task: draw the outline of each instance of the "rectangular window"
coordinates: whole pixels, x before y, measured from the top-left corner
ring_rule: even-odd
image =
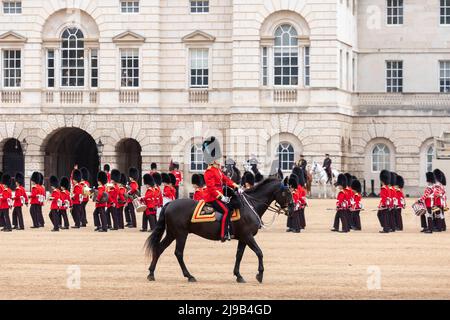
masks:
[[[306,87],[310,86],[310,47],[308,46],[304,48],[304,84]]]
[[[190,1],[191,13],[208,13],[209,11],[209,1],[204,1],[192,0]]]
[[[190,88],[207,88],[209,85],[209,68],[208,61],[209,49],[190,49]]]
[[[48,50],[47,53],[47,87],[50,88],[54,88],[55,86],[55,54],[54,50]]]
[[[443,25],[450,25],[450,0],[440,0],[440,24]]]
[[[448,61],[440,61],[440,92],[443,93],[450,93],[450,60]]]
[[[401,61],[387,61],[386,64],[386,78],[387,92],[390,93],[398,93],[403,92],[403,62]]]
[[[21,1],[5,0],[3,2],[3,10],[4,14],[21,14],[22,12],[22,3]]]
[[[139,49],[121,49],[121,87],[139,87]]]
[[[263,47],[262,50],[262,80],[263,86],[267,86],[268,84],[268,49],[267,47]]]
[[[124,13],[139,13],[139,1],[131,1],[121,0],[121,12]]]
[[[402,25],[403,23],[403,0],[387,0],[387,24],[390,25]]]
[[[3,50],[3,87],[21,87],[21,50]]]
[[[96,49],[92,49],[94,50],[91,50],[91,87],[93,88],[97,88],[98,86],[98,52]]]

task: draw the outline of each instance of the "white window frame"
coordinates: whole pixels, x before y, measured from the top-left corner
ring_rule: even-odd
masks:
[[[404,1],[402,0],[386,0],[386,25],[389,26],[402,26],[404,23]],[[393,22],[395,21],[396,23]]]
[[[440,1],[439,6],[439,20],[440,26],[446,26],[450,27],[450,0],[438,0]],[[444,9],[444,14],[442,14],[442,12]]]
[[[204,158],[201,144],[192,144],[189,150],[189,171],[194,173],[199,172],[204,172],[206,169],[208,165],[204,162]]]
[[[1,50],[1,87],[7,89],[17,89],[22,88],[23,82],[23,50],[19,48],[5,48]],[[7,85],[5,85],[5,79],[6,81],[5,74],[6,73],[5,66],[5,53],[8,52],[12,52],[12,51],[16,52],[20,52],[20,58],[18,59],[14,58],[14,61],[19,61],[20,65],[19,69],[14,66],[13,68],[8,68],[8,70],[13,69],[11,70],[16,70],[15,75],[17,72],[17,70],[20,71],[20,77],[12,77],[12,79],[9,75],[9,80],[14,79],[20,79],[20,84],[18,87],[15,83],[13,86]],[[12,58],[8,58],[9,61]]]
[[[80,27],[74,26],[65,28],[61,34],[61,39],[60,37],[61,42],[59,52],[60,53],[59,60],[59,68],[60,84],[59,82],[60,88],[85,88],[87,85],[87,81],[89,78],[87,74],[87,70],[88,60],[86,57],[86,40],[84,31]],[[70,58],[70,51],[73,50],[78,51],[82,49],[77,47],[75,48],[63,48],[63,33],[70,29],[77,29],[82,33],[83,37],[82,39],[83,43],[83,49],[82,47],[83,55],[83,67],[70,67],[69,61],[75,58]],[[66,77],[63,76],[63,69],[69,70],[69,74],[71,69],[79,70],[83,70],[83,77],[75,76],[76,81],[76,85],[70,85],[70,79],[73,77],[69,75]],[[67,67],[63,68],[63,59],[67,59],[69,64]],[[68,85],[63,85],[64,78],[68,78]],[[78,79],[83,79],[83,85],[78,85]],[[68,58],[64,58],[64,51],[68,51]]]
[[[404,66],[402,60],[387,60],[385,64],[386,74],[386,84],[385,88],[387,93],[403,93],[404,85]],[[401,76],[398,75],[401,70]],[[396,81],[396,85],[392,84]],[[388,83],[390,79],[390,84]],[[390,76],[389,74],[390,71]],[[400,83],[401,80],[401,85]]]
[[[292,168],[295,163],[295,149],[293,144],[288,142],[282,142],[278,144],[276,151],[276,155],[278,159],[278,163],[280,168],[283,172],[287,172],[292,170]],[[289,160],[290,156],[292,156],[292,161]],[[287,157],[287,160],[286,160],[282,158]],[[293,150],[288,150],[291,148]],[[280,152],[280,148],[282,149]]]
[[[310,87],[311,85],[311,48],[310,46],[306,46],[304,47],[303,48],[303,73],[304,83],[304,87]]]
[[[269,52],[269,48],[268,46],[265,46],[261,47],[261,86],[265,87],[269,86],[269,78],[270,80],[269,70],[270,66],[269,61],[270,57]]]
[[[374,173],[381,172],[383,169],[390,170],[391,166],[391,151],[388,145],[384,143],[376,143],[373,147],[372,146],[370,158],[371,156],[371,171]],[[375,154],[375,151],[378,149],[379,152],[382,152],[382,154]],[[382,155],[384,159],[379,160]],[[375,157],[377,157],[377,158],[375,162]],[[384,164],[383,166],[381,165]]]
[[[189,12],[192,14],[209,14],[210,10],[210,1],[208,0],[189,0]]]
[[[188,50],[188,88],[191,89],[209,89],[211,85],[212,78],[211,77],[211,48],[207,47],[189,47]],[[202,84],[200,85],[193,85],[191,81],[193,68],[192,67],[192,53],[195,51],[206,51],[207,63],[207,68],[208,74],[207,76],[208,84],[206,85],[203,84],[203,79],[204,75],[200,76],[202,77]],[[198,70],[205,70],[203,69],[195,69]]]
[[[450,93],[450,60],[443,60],[439,61],[439,92],[442,93]],[[449,83],[447,85],[445,82]],[[442,82],[444,82],[444,83],[443,85]]]
[[[95,89],[99,87],[99,51],[97,48],[93,48],[89,50],[89,57],[90,55],[89,64],[89,87]],[[97,85],[93,86],[93,80],[95,79],[97,83],[95,84]],[[93,63],[95,59],[96,65],[94,68]],[[94,71],[96,71],[96,76],[93,75]]]
[[[141,87],[142,79],[141,75],[142,65],[141,61],[142,61],[140,54],[141,54],[141,50],[139,48],[133,47],[120,47],[119,50],[119,87],[122,89],[138,89]],[[137,76],[138,82],[138,86],[124,86],[122,82],[122,73],[123,69],[122,64],[122,52],[124,52],[125,51],[136,51],[137,53],[138,65]],[[133,77],[130,79],[134,79],[137,77]],[[124,78],[127,80],[128,76]]]
[[[13,15],[22,14],[23,10],[22,5],[22,1],[12,0],[4,0],[2,1],[3,11],[2,9],[3,14],[9,15]],[[9,4],[6,8],[5,4],[7,3]],[[8,7],[8,12],[6,12],[6,11]],[[14,6],[10,6],[13,4],[14,4]]]
[[[120,0],[120,12],[123,14],[139,14],[140,12],[140,1],[138,0]]]
[[[300,53],[298,39],[298,33],[295,27],[291,24],[287,23],[283,23],[276,28],[274,35],[273,56],[272,62],[274,63],[272,67],[273,71],[272,79],[273,77],[273,87],[299,87],[301,82],[301,72]],[[296,45],[283,45],[282,43],[278,46],[276,43],[277,36],[275,35],[280,28],[284,29],[285,26],[289,26],[293,30],[295,34],[290,36],[296,39]],[[287,75],[283,72],[285,68],[289,68],[289,72],[293,68],[297,68],[297,76],[296,74],[297,83],[295,84],[292,83],[296,76],[291,74]],[[277,65],[276,60],[277,51],[280,51],[281,56],[280,61],[281,64]],[[281,68],[281,75],[276,76],[276,68]],[[291,59],[295,58],[295,55],[297,58],[297,64],[291,64]],[[276,78],[280,76],[281,82],[280,84],[276,84]],[[289,80],[289,84],[284,84],[284,80],[287,76]],[[283,61],[285,58],[289,59],[289,63],[285,65]],[[283,55],[287,52],[288,54],[287,56]],[[283,34],[286,32],[283,30]]]
[[[46,78],[46,88],[53,89],[57,86],[57,71],[58,73],[57,64],[57,50],[54,48],[47,48],[45,53],[45,64],[46,68],[45,72]],[[52,56],[53,63],[53,67],[49,67],[49,60],[50,60],[49,56],[50,52],[53,52],[53,58]],[[53,77],[50,77],[49,74],[50,69],[54,70],[53,71]],[[49,86],[49,80],[52,79],[53,81],[53,86]]]
[[[427,146],[426,150],[425,159],[425,172],[429,172],[433,171],[433,160],[435,156],[435,153],[434,144],[430,144],[432,145]]]

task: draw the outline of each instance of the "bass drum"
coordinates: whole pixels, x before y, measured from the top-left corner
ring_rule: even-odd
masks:
[[[146,211],[147,207],[139,198],[136,198],[132,201],[135,211],[141,213]]]
[[[426,206],[422,203],[417,202],[412,205],[412,208],[416,216],[421,216],[427,213],[427,211]]]

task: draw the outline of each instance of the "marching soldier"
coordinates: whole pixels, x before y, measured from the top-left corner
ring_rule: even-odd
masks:
[[[383,229],[380,233],[390,233],[389,213],[388,213],[390,206],[390,189],[389,187],[391,176],[390,172],[386,170],[382,170],[380,173],[380,181],[382,185],[380,192],[380,202],[378,208],[378,214],[377,214],[380,224]]]
[[[425,190],[423,196],[418,200],[426,206],[427,213],[421,216],[421,225],[423,229],[421,232],[429,234],[433,232],[433,218],[432,209],[434,205],[434,185],[436,181],[435,177],[433,172],[426,172],[426,181],[428,185]]]
[[[193,200],[198,201],[204,200],[205,196],[205,192],[204,183],[202,175],[198,174],[193,174],[191,182],[194,188]]]
[[[105,211],[108,199],[108,194],[105,186],[108,182],[108,178],[106,172],[100,171],[97,176],[98,184],[97,192],[94,195],[95,208],[94,215],[94,223],[96,227],[95,231],[102,232],[107,232],[108,230]]]
[[[82,174],[80,170],[76,169],[72,173],[73,188],[72,201],[72,217],[74,221],[74,226],[71,227],[78,230],[81,225],[81,221],[83,214],[82,201],[83,203],[84,195],[83,184],[81,183],[82,179]]]
[[[60,191],[61,205],[59,209],[60,213],[60,217],[61,229],[65,230],[69,229],[70,226],[68,217],[67,212],[72,206],[71,202],[70,187],[70,183],[69,178],[65,177],[62,177],[60,181]],[[64,223],[64,225],[61,224]]]
[[[117,205],[118,224],[118,228],[120,229],[124,229],[124,208],[126,204],[127,200],[126,197],[127,188],[126,190],[127,180],[125,174],[122,173],[120,179],[120,180]]]
[[[119,230],[118,224],[117,205],[119,189],[120,177],[121,176],[119,171],[114,168],[111,172],[111,182],[107,184],[107,191],[109,196],[108,199],[106,215],[107,219],[108,228],[111,230]],[[112,225],[110,224],[112,220]]]
[[[31,229],[39,228],[38,215],[38,213],[39,209],[38,209],[40,201],[39,200],[40,194],[40,190],[38,186],[40,178],[38,172],[33,172],[31,178],[31,183],[30,204],[30,213],[32,220],[32,224]]]
[[[347,179],[344,174],[340,174],[337,179],[336,185],[337,190],[336,213],[334,221],[334,225],[331,231],[336,232],[347,233],[350,231],[347,219],[346,211],[347,211],[349,206],[347,196],[344,190],[347,186]],[[342,231],[339,231],[339,221],[341,221],[342,227]]]
[[[88,188],[90,191],[90,184],[89,180],[90,178],[90,174],[87,168],[83,167],[80,171],[81,171],[81,177],[82,179],[80,183],[81,183],[83,198],[81,202],[80,221],[80,226],[82,227],[86,227],[87,223],[87,214],[86,207],[89,201],[89,192],[85,192]]]
[[[362,202],[361,204],[362,197],[361,193],[362,191],[362,187],[360,182],[358,179],[354,179],[351,184],[351,188],[353,192],[353,198],[352,196],[353,201],[350,208],[351,212],[351,215],[353,219],[354,226],[354,230],[359,231],[363,230],[362,229],[360,216],[360,212],[362,209]]]
[[[172,181],[170,174],[164,173],[162,173],[163,193],[163,205],[165,205],[170,202],[176,199],[176,190],[172,186],[173,178],[173,174],[172,177]]]
[[[59,188],[59,181],[57,177],[55,176],[51,176],[49,180],[50,185],[51,189],[51,195],[49,199],[47,200],[51,201],[49,217],[53,225],[52,233],[53,232],[59,232],[60,222],[60,210],[59,212],[61,205],[61,196]]]
[[[39,192],[39,197],[38,212],[37,214],[39,226],[43,228],[45,226],[45,222],[43,214],[43,207],[45,204],[46,195],[46,191],[44,185],[44,176],[39,171],[39,182],[38,186]]]
[[[347,200],[348,207],[345,213],[349,227],[351,230],[355,229],[355,224],[354,222],[352,213],[351,208],[354,202],[354,193],[351,187],[352,181],[353,183],[354,178],[350,173],[346,173],[344,174],[347,180],[347,185],[344,189],[344,192],[346,196]]]
[[[403,231],[403,229],[402,210],[406,208],[405,196],[403,191],[404,185],[404,180],[402,176],[398,175],[396,181],[396,190],[397,206],[395,214],[395,224],[397,228],[398,231]]]
[[[145,203],[147,207],[144,213],[142,219],[142,227],[141,232],[146,232],[148,228],[148,225],[150,225],[150,231],[154,231],[153,230],[156,224],[156,217],[158,202],[157,196],[155,188],[155,184],[153,176],[149,174],[145,174],[143,178],[145,184],[147,188],[145,195],[141,200]]]
[[[160,173],[159,172],[155,172],[152,176],[153,176],[155,182],[155,186],[157,202],[157,218],[158,220],[159,216],[161,209],[162,209],[164,200],[163,199],[162,181],[162,177]]]
[[[436,180],[434,191],[434,195],[435,195],[434,199],[435,205],[439,210],[439,223],[438,228],[442,231],[446,231],[445,212],[448,208],[447,209],[447,205],[446,188],[445,190],[446,182],[446,178],[444,173],[439,169],[435,169],[434,172]]]
[[[174,181],[172,177],[172,184],[175,190],[175,199],[178,199],[179,197],[179,188],[183,181],[183,176],[180,170],[179,169],[179,163],[175,162],[173,164],[173,170],[168,175],[173,174],[175,178],[175,180]]]
[[[127,205],[125,208],[125,216],[127,224],[126,226],[130,228],[136,228],[137,226],[136,220],[135,209],[133,205],[133,199],[139,196],[139,186],[137,181],[139,180],[139,173],[138,169],[134,168],[129,168],[129,185]]]
[[[11,182],[11,178],[8,174],[4,174],[2,177],[2,191],[0,195],[0,218],[1,216],[4,222],[4,227],[1,231],[7,232],[11,232],[12,230],[11,222],[10,218],[9,213],[10,208],[13,206],[12,196],[12,192],[10,188]]]
[[[395,217],[397,205],[398,205],[397,200],[396,191],[395,184],[396,186],[397,174],[394,172],[390,172],[389,194],[390,201],[389,202],[389,213],[388,220],[391,233],[392,232],[396,232],[397,228],[395,221]]]
[[[24,187],[25,180],[24,179],[24,175],[21,173],[16,173],[15,177],[15,181],[16,187],[14,195],[14,202],[13,206],[14,206],[12,217],[13,217],[13,221],[14,229],[20,230],[24,230],[24,223],[22,209],[23,205],[28,206],[28,197]]]

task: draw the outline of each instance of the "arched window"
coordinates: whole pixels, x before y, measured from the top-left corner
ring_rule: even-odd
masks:
[[[190,170],[193,171],[202,171],[206,170],[207,166],[207,165],[204,161],[203,151],[202,150],[202,146],[197,144],[191,147],[190,158],[191,158],[190,165]]]
[[[279,86],[294,86],[298,85],[299,63],[298,58],[299,54],[298,41],[298,34],[294,27],[288,24],[283,24],[277,28],[275,32],[274,49],[274,85]]]
[[[434,145],[430,145],[427,150],[426,159],[426,168],[427,172],[429,172],[433,171],[433,167],[434,149]]]
[[[83,87],[84,85],[85,72],[84,55],[84,36],[81,30],[75,27],[65,29],[62,34],[61,51],[61,86],[66,87]]]
[[[386,169],[386,170],[390,170],[390,151],[388,147],[384,144],[376,144],[372,152],[372,171],[375,172],[379,172]]]
[[[279,160],[279,168],[283,171],[288,171],[292,169],[294,164],[294,149],[292,145],[288,143],[283,143],[279,144],[277,153]]]

